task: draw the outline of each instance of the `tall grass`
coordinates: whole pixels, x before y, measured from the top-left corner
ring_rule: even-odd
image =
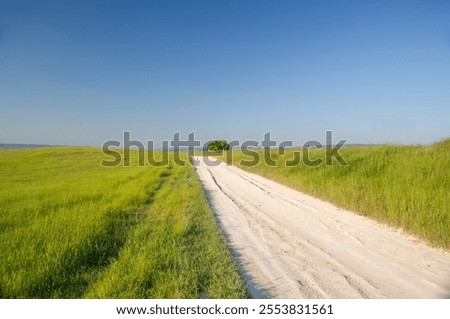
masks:
[[[246,296],[246,290],[221,234],[218,230],[199,183],[195,178],[192,167],[166,167],[138,166],[106,168],[99,165],[103,157],[100,149],[82,148],[42,149],[0,151],[0,297],[5,298],[70,298],[93,297],[124,298],[196,298],[207,296],[221,298]]]
[[[284,162],[294,158],[293,153],[300,150],[289,149],[282,155],[277,151],[272,151],[271,156],[278,164],[273,168],[260,161],[256,166],[248,167],[240,165],[241,159],[248,160],[247,156],[238,151],[228,152],[228,159],[241,168],[261,175],[358,213],[402,229],[423,239],[429,243],[446,249],[450,249],[450,139],[428,146],[398,146],[392,145],[364,147],[349,147],[341,149],[341,153],[348,165],[342,166],[335,162],[330,167],[323,164],[317,167],[309,167],[301,163],[293,167],[285,167]],[[325,158],[325,149],[310,150],[310,158]]]
[[[169,177],[161,190],[157,193],[146,217],[146,221],[134,229],[126,244],[115,261],[88,292],[88,297],[119,298],[127,297],[130,293],[144,297],[173,298],[182,298],[186,296],[199,296],[219,298],[224,296],[238,298],[245,295],[245,291],[235,270],[227,265],[232,263],[227,251],[223,248],[225,244],[214,222],[213,216],[210,212],[208,204],[202,196],[202,189],[191,169],[187,170],[176,166],[172,169],[176,173]]]

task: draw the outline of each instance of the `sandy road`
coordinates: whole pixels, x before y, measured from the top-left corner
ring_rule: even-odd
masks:
[[[430,247],[413,238],[368,219],[344,210],[261,177],[221,163],[217,166],[208,165],[203,157],[194,157],[198,162],[197,173],[204,187],[211,205],[236,257],[253,296],[257,298],[267,297],[278,298],[441,298],[450,296],[450,254]]]

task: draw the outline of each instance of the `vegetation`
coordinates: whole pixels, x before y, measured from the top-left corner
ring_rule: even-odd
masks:
[[[107,168],[99,165],[104,157],[99,149],[85,148],[48,148],[44,149],[9,150],[0,151],[0,283],[0,298],[187,298],[246,298],[247,293],[222,234],[218,229],[201,187],[191,166],[183,167],[172,165],[166,167],[136,166],[137,156],[133,154],[132,167],[121,167]]]
[[[230,149],[229,148],[229,144],[224,140],[217,140],[215,141],[211,142],[208,144],[207,151],[218,152]]]
[[[229,161],[248,171],[259,174],[273,180],[331,202],[339,206],[399,228],[403,229],[424,239],[431,244],[446,249],[450,249],[450,139],[428,146],[398,146],[392,145],[364,147],[344,147],[340,152],[349,165],[343,166],[335,162],[328,166],[323,162],[319,167],[308,167],[302,162],[292,167],[286,167],[283,163],[294,158],[295,149],[286,150],[283,156],[278,150],[271,151],[271,156],[276,162],[276,167],[271,167],[260,160],[257,165],[250,167],[240,164],[241,160],[247,160],[250,158],[240,151],[227,152],[226,156]],[[309,159],[324,158],[326,153],[324,149],[309,150]],[[258,150],[261,160],[263,150]]]

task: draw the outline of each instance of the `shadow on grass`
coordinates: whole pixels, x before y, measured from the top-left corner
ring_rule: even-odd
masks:
[[[52,298],[82,298],[85,293],[88,289],[100,276],[105,269],[118,258],[119,253],[125,244],[130,233],[147,215],[146,209],[153,201],[154,197],[171,175],[169,171],[163,171],[160,175],[159,183],[147,194],[142,212],[131,212],[123,210],[114,211],[110,211],[105,214],[107,221],[104,225],[104,229],[96,232],[96,236],[85,241],[85,247],[68,250],[61,260],[60,266],[56,269],[48,271],[45,278],[42,278],[30,286],[24,296],[18,298],[39,298],[43,299]],[[0,289],[0,297],[4,298]]]

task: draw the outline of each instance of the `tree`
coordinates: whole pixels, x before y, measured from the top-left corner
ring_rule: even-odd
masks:
[[[229,149],[229,144],[224,140],[217,140],[209,143],[207,147],[208,151],[218,152]]]

